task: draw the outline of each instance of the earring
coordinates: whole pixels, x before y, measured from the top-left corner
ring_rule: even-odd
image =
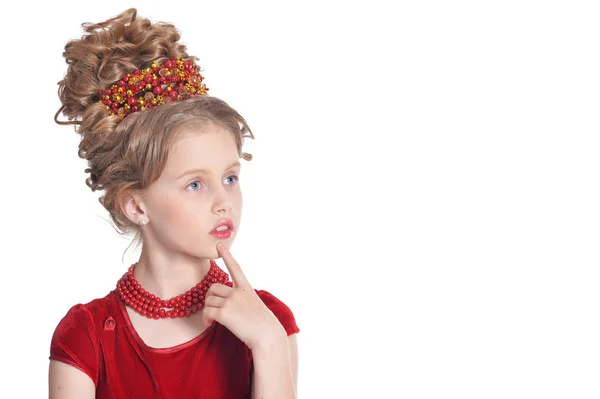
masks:
[[[141,220],[139,224],[143,226],[147,224],[148,223],[144,220]]]

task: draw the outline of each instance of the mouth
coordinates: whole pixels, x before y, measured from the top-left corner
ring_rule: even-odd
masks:
[[[233,230],[233,224],[231,220],[229,219],[224,219],[220,221],[219,221],[210,232],[210,234],[223,234],[227,233],[230,234]]]

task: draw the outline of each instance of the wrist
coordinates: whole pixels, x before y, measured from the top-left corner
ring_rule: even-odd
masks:
[[[261,339],[252,347],[253,356],[268,355],[275,352],[281,352],[284,348],[287,354],[288,344],[287,334],[284,328],[279,323],[279,327],[273,329],[270,333],[262,335]]]

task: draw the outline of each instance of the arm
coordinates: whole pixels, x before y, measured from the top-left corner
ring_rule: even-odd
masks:
[[[274,398],[281,399],[296,399],[296,392],[298,369],[298,359],[297,334],[293,334],[288,337],[284,334],[282,338],[271,341],[267,344],[256,349],[252,352],[254,364],[252,391],[252,399],[270,399]]]
[[[91,378],[84,372],[68,364],[51,359],[49,369],[49,399],[95,399],[95,385]]]

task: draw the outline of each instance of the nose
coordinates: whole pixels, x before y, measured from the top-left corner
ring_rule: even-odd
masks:
[[[213,213],[217,214],[220,213],[229,213],[232,208],[232,203],[230,198],[227,192],[223,189],[220,189],[215,195],[212,208]]]

